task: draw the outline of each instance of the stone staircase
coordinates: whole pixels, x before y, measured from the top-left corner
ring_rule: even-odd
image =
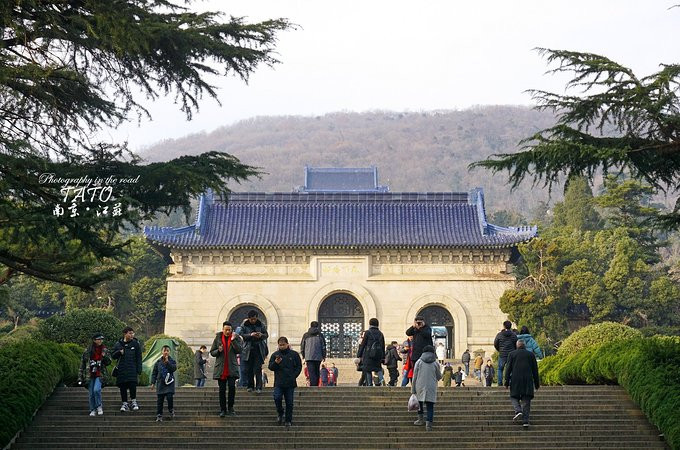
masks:
[[[58,388],[38,412],[33,422],[10,448],[22,449],[95,448],[100,449],[243,448],[485,448],[561,449],[606,448],[667,448],[659,434],[621,388],[616,386],[541,387],[532,405],[532,425],[528,430],[512,421],[512,410],[506,389],[491,387],[440,388],[435,412],[434,431],[428,432],[412,424],[416,414],[407,411],[406,405],[410,392],[409,388],[374,387],[366,388],[337,386],[324,388],[301,387],[296,390],[293,427],[288,430],[275,424],[276,415],[269,387],[259,396],[241,389],[237,391],[235,408],[237,415],[221,419],[216,416],[219,408],[216,388],[180,388],[175,396],[176,419],[155,423],[155,394],[147,388],[139,388],[140,411],[125,413],[117,411],[120,405],[117,388],[106,388],[103,395],[105,415],[98,417],[88,417],[87,390],[80,388]]]

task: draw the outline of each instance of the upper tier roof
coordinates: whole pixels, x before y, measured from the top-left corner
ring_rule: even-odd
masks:
[[[190,249],[377,248],[508,248],[536,236],[537,227],[499,227],[486,222],[482,189],[477,188],[467,193],[454,192],[442,193],[390,193],[386,192],[356,193],[316,193],[306,192],[284,193],[231,193],[227,200],[216,199],[209,193],[201,197],[197,220],[194,225],[182,228],[145,227],[145,235],[152,244],[168,248]]]

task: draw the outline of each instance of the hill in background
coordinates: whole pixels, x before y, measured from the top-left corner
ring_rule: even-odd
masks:
[[[467,191],[475,187],[484,188],[488,212],[510,210],[531,218],[538,203],[550,201],[548,190],[540,186],[532,187],[530,180],[511,193],[506,174],[493,175],[485,170],[468,171],[469,164],[493,154],[518,151],[518,141],[554,124],[554,117],[551,113],[535,111],[527,107],[501,106],[483,106],[460,111],[337,113],[314,117],[287,116],[279,117],[260,117],[239,122],[208,133],[193,134],[183,138],[163,141],[143,150],[140,155],[149,161],[163,161],[187,154],[196,154],[213,150],[228,152],[247,164],[262,168],[268,174],[244,184],[230,186],[235,191],[289,191],[303,183],[303,167],[360,167],[377,166],[380,184],[389,186],[391,191]],[[562,198],[562,187],[555,187],[552,196],[553,201]]]

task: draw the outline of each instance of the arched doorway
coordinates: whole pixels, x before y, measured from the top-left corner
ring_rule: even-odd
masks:
[[[234,330],[240,326],[244,321],[247,317],[247,315],[250,310],[254,310],[258,312],[258,318],[262,323],[266,325],[266,318],[264,314],[258,307],[251,305],[245,304],[247,305],[242,305],[235,309],[230,315],[228,320],[233,324]]]
[[[417,314],[423,317],[427,325],[431,327],[445,327],[447,332],[447,358],[455,358],[456,355],[453,343],[454,333],[454,322],[452,316],[448,310],[440,306],[432,305],[424,308]],[[436,336],[433,336],[433,341],[436,341]]]
[[[328,358],[351,358],[355,356],[358,346],[360,333],[363,328],[364,320],[364,312],[358,300],[352,295],[345,293],[337,293],[329,296],[319,305],[318,320],[326,340]]]

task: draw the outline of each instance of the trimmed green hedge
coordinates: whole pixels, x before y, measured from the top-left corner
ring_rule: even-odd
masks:
[[[179,338],[163,334],[159,334],[151,337],[145,342],[144,346],[145,352],[144,357],[157,339],[173,339],[179,343],[177,363],[177,386],[182,386],[186,384],[193,384],[194,358],[194,353],[185,341]],[[149,384],[149,378],[143,373],[139,380],[139,384],[145,386]]]
[[[116,341],[122,337],[122,330],[126,325],[116,317],[108,310],[96,308],[89,308],[85,309],[75,309],[67,311],[64,315],[55,315],[41,322],[39,328],[43,338],[62,343],[76,343],[85,347],[91,344],[93,333],[101,333],[105,335],[104,344],[111,349]]]
[[[77,346],[67,344],[63,345],[48,341],[28,340],[12,343],[0,347],[0,415],[0,448],[6,446],[17,432],[29,424],[35,411],[51,393],[57,384],[63,380],[76,380],[82,349]]]
[[[592,345],[605,343],[617,340],[642,337],[641,331],[622,324],[613,322],[602,322],[595,324],[586,326],[576,331],[564,340],[558,350],[558,354],[569,354],[577,352]]]
[[[618,384],[625,388],[631,397],[653,424],[663,432],[668,443],[673,449],[680,449],[680,337],[655,336],[648,338],[639,338],[614,341],[592,346],[570,354],[559,354],[543,359],[539,364],[539,372],[543,384],[551,385],[574,384]]]

